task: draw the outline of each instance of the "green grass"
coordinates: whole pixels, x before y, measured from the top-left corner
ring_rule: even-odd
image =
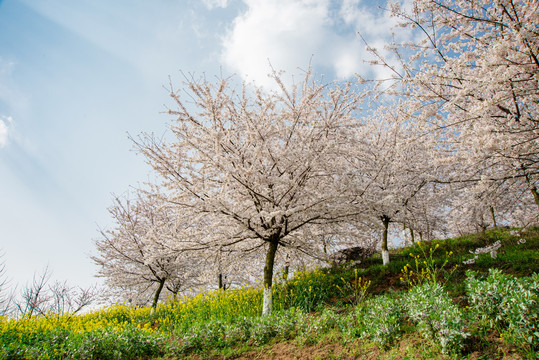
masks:
[[[498,268],[517,276],[529,276],[534,273],[539,273],[539,228],[532,228],[523,232],[523,236],[527,241],[523,244],[517,244],[518,238],[510,234],[511,229],[502,229],[490,230],[483,233],[472,234],[461,237],[442,240],[435,240],[423,243],[425,247],[431,248],[440,245],[434,255],[438,264],[443,263],[443,255],[447,252],[453,252],[446,267],[451,268],[457,264],[458,267],[446,284],[455,296],[462,295],[463,290],[462,283],[466,269],[477,270],[486,275],[489,268]],[[400,273],[403,267],[414,260],[409,254],[420,255],[421,253],[417,245],[391,251],[390,255],[391,263],[383,267],[380,254],[375,255],[359,265],[360,275],[372,281],[372,290],[377,293],[402,290],[406,287],[399,281]],[[475,264],[466,265],[461,262],[474,256],[469,252],[491,244],[498,240],[502,241],[503,246],[498,252],[496,259],[492,259],[489,254],[481,254]]]
[[[245,354],[262,358],[267,352],[291,351],[308,354],[320,353],[321,358],[414,359],[500,359],[513,353],[514,358],[534,358],[538,352],[539,335],[539,303],[539,285],[523,297],[522,285],[513,277],[526,279],[539,271],[539,227],[523,231],[524,244],[506,228],[451,239],[428,242],[392,251],[390,264],[383,266],[380,255],[375,255],[360,263],[357,268],[335,267],[298,273],[287,282],[278,282],[274,287],[274,314],[261,318],[261,289],[254,287],[224,291],[220,290],[163,302],[153,314],[150,309],[118,305],[87,314],[72,317],[53,315],[19,319],[0,318],[0,359],[117,359],[232,358]],[[486,320],[484,309],[470,299],[466,284],[471,275],[466,273],[470,269],[480,281],[488,281],[489,269],[499,269],[509,277],[501,277],[501,283],[489,288],[493,295],[480,293],[484,282],[475,282],[477,296],[496,296],[509,304],[507,313],[500,315],[501,320]],[[415,270],[410,279],[420,283],[430,283],[426,276],[416,278],[416,259],[420,272],[425,260],[437,274],[437,282],[444,285],[443,290],[427,286],[410,291],[410,284],[402,280],[404,266]],[[502,244],[495,260],[488,254],[480,254],[474,264],[464,265],[463,261],[474,257],[470,252],[499,240]],[[510,303],[516,298],[525,298],[529,309],[522,315],[518,307],[511,308]],[[443,331],[452,331],[455,335],[442,335]],[[411,316],[434,308],[424,315]],[[378,317],[382,308],[386,317]],[[444,345],[444,339],[450,339],[449,346]],[[535,282],[522,279],[522,284]]]

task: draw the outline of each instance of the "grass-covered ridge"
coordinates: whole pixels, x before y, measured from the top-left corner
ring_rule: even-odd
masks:
[[[295,275],[289,282],[278,282],[274,289],[275,313],[261,318],[261,290],[255,287],[211,292],[164,302],[152,313],[150,309],[119,305],[82,315],[71,316],[50,314],[46,316],[18,319],[0,318],[0,359],[71,359],[246,358],[295,355],[304,358],[428,359],[467,358],[474,359],[537,358],[539,348],[539,263],[539,229],[535,228],[518,233],[505,228],[459,238],[428,242],[393,251],[390,265],[383,266],[379,255],[372,256],[354,269],[335,268],[319,269]],[[497,242],[501,243],[494,260],[489,253],[479,254],[472,264],[462,263],[475,257],[473,251]]]

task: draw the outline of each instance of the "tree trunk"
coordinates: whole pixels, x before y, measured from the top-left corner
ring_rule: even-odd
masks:
[[[537,189],[533,184],[530,189],[534,197],[535,202],[538,207],[539,207],[539,193]]]
[[[222,273],[219,273],[218,276],[218,289],[223,289],[223,278]]]
[[[403,246],[406,246],[407,244],[405,233],[405,232],[407,228],[405,221],[403,224],[403,231],[402,233],[404,238],[404,242]]]
[[[152,314],[155,312],[159,298],[160,294],[161,293],[165,283],[166,279],[164,278],[159,281],[159,285],[157,290],[156,290],[151,308],[151,312]]]
[[[270,314],[272,311],[272,307],[273,303],[272,298],[272,283],[274,263],[276,253],[278,245],[278,238],[272,238],[269,242],[268,250],[266,256],[266,261],[264,269],[264,283],[263,304],[262,315]]]
[[[381,218],[384,227],[382,237],[382,251],[383,265],[387,265],[389,262],[388,240],[388,229],[390,221],[389,217],[385,215],[384,214]]]
[[[525,179],[529,186],[535,201],[536,204],[539,208],[539,194],[538,189],[534,182],[532,182],[528,174],[526,172],[525,174]],[[523,170],[525,171],[526,170],[523,166]]]
[[[289,265],[287,265],[284,267],[283,276],[283,280],[286,282],[288,280],[289,272]]]
[[[493,222],[494,229],[495,228],[497,228],[497,224],[496,220],[495,213],[493,206],[490,206],[490,210]]]
[[[415,241],[413,228],[411,227],[407,227],[405,222],[403,225],[403,231],[404,231],[408,228],[410,233],[411,239],[411,244],[413,245]]]

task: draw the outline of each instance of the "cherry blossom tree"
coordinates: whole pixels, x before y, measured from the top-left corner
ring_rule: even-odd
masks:
[[[115,223],[114,229],[108,230],[101,230],[101,237],[95,243],[99,255],[91,257],[99,267],[98,275],[105,278],[108,286],[113,290],[118,290],[132,301],[145,303],[151,299],[152,308],[156,307],[164,289],[170,294],[176,295],[180,292],[199,285],[199,268],[203,260],[194,253],[186,251],[189,247],[197,245],[184,238],[185,233],[182,229],[183,224],[178,224],[180,219],[168,205],[163,203],[155,196],[147,195],[139,191],[133,201],[126,197],[115,196],[113,205],[108,209]],[[175,247],[169,246],[173,242]]]
[[[210,222],[210,230],[196,240],[201,244],[216,248],[225,248],[240,252],[265,251],[263,275],[264,294],[263,313],[269,313],[272,308],[272,281],[276,256],[280,246],[307,254],[318,247],[317,237],[322,230],[321,224],[340,222],[354,212],[347,191],[350,180],[339,159],[340,146],[348,141],[347,132],[355,123],[353,116],[364,95],[350,85],[320,84],[308,71],[301,83],[286,87],[277,73],[272,74],[279,90],[269,91],[244,84],[239,92],[235,91],[233,81],[225,79],[213,83],[204,79],[186,78],[184,91],[175,91],[171,85],[170,95],[177,107],[168,111],[176,118],[170,127],[173,140],[168,142],[145,133],[133,140],[137,148],[162,178],[162,185],[168,195],[168,201],[193,222],[205,219]]]
[[[418,37],[404,46],[390,46],[401,60],[401,64],[389,64],[375,49],[371,49],[380,63],[392,69],[394,76],[394,93],[407,98],[407,111],[423,124],[426,133],[441,132],[446,143],[459,144],[453,162],[462,163],[465,168],[453,176],[455,181],[471,180],[487,184],[513,182],[511,188],[516,189],[515,185],[530,192],[539,208],[539,117],[537,104],[539,93],[539,13],[536,0],[483,0],[475,1],[453,0],[414,0],[410,6],[402,7],[397,3],[390,4],[391,12],[401,19],[401,26],[416,29]]]
[[[413,122],[403,122],[390,109],[381,107],[371,116],[364,119],[361,127],[356,130],[354,144],[358,144],[350,152],[348,158],[350,168],[357,172],[356,192],[359,196],[357,205],[363,214],[370,217],[372,223],[377,223],[381,231],[381,240],[382,256],[384,265],[389,264],[388,240],[390,224],[395,222],[406,223],[406,214],[412,210],[411,202],[434,177],[432,173],[432,161],[429,157],[432,153],[429,148],[429,143],[420,138],[420,133],[415,131]]]
[[[452,233],[461,235],[473,232],[484,231],[488,228],[495,228],[499,226],[513,225],[526,226],[537,221],[537,215],[534,209],[534,201],[531,193],[520,185],[518,181],[507,180],[503,182],[499,181],[487,182],[488,181],[456,184],[452,184],[454,194],[450,197],[452,210],[448,216],[448,227]]]
[[[405,214],[403,216],[403,229],[407,232],[404,236],[405,240],[409,238],[412,243],[417,240],[421,241],[447,237],[449,234],[447,223],[448,216],[451,211],[451,204],[454,194],[450,186],[443,184],[439,184],[435,181],[431,181],[415,196],[407,203]],[[447,168],[440,170],[440,167],[435,165],[438,171],[433,171],[433,176],[440,176],[440,172],[447,172]]]

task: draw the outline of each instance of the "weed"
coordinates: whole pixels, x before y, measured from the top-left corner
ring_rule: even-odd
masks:
[[[457,268],[457,265],[447,271],[445,268],[454,252],[446,250],[445,255],[442,255],[441,260],[434,256],[440,245],[438,243],[433,247],[429,247],[427,252],[421,242],[418,242],[414,250],[419,253],[414,254],[411,251],[409,255],[414,259],[414,265],[406,264],[401,271],[401,275],[400,280],[405,283],[410,287],[422,284],[426,282],[431,282],[435,284],[441,281],[442,283],[446,282]]]
[[[362,277],[358,275],[358,270],[354,268],[354,277],[351,282],[347,281],[342,277],[340,278],[342,281],[342,286],[336,285],[336,286],[341,292],[341,296],[345,297],[348,294],[352,294],[349,297],[350,301],[354,306],[362,302],[366,299],[367,291],[371,284],[370,280],[363,279]]]

